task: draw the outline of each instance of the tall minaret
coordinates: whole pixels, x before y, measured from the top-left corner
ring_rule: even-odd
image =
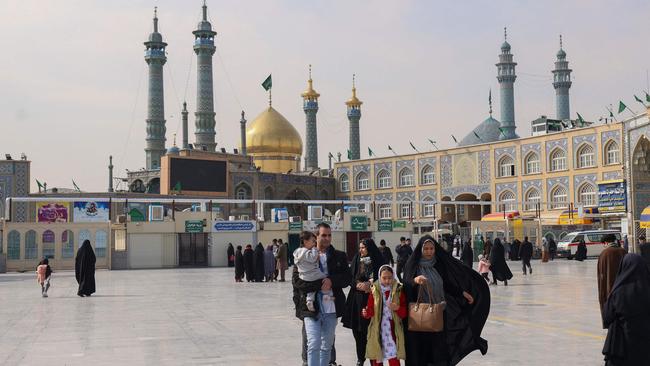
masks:
[[[240,127],[240,144],[241,154],[245,156],[247,155],[246,136],[246,125],[247,121],[245,118],[245,112],[243,111],[241,112]]]
[[[514,83],[516,79],[515,68],[516,64],[513,60],[513,55],[510,53],[511,47],[507,40],[507,29],[504,27],[504,42],[501,47],[501,53],[499,56],[499,63],[496,64],[498,71],[497,79],[500,85],[501,126],[501,131],[500,140],[506,140],[518,138],[515,132],[516,125],[515,124],[514,99]]]
[[[148,39],[144,44],[146,48],[145,53],[145,60],[149,66],[148,101],[148,113],[146,121],[147,126],[146,130],[147,134],[146,139],[146,169],[150,170],[160,169],[160,162],[161,156],[165,154],[165,137],[166,131],[164,115],[163,66],[167,60],[165,50],[167,43],[163,42],[162,36],[158,31],[157,7],[154,12],[153,24],[154,28]]]
[[[301,94],[303,98],[303,108],[306,115],[306,134],[305,157],[305,171],[318,170],[317,122],[316,115],[318,111],[318,99],[320,95],[313,88],[313,83],[311,75],[311,65],[309,65],[309,72],[308,87],[306,91]]]
[[[195,35],[194,50],[197,55],[197,94],[195,118],[195,148],[210,151],[215,151],[216,144],[215,139],[215,118],[213,94],[213,86],[212,57],[215,51],[214,38],[217,33],[213,31],[210,23],[207,19],[207,6],[204,0],[202,8],[202,19],[198,24],[197,30],[191,32]]]
[[[187,104],[185,100],[183,103],[183,109],[181,113],[182,115],[182,134],[183,132],[182,141],[182,149],[189,149],[188,125],[188,117]]]
[[[349,160],[356,160],[360,159],[360,144],[359,123],[361,116],[360,106],[364,103],[358,99],[356,95],[355,75],[353,73],[353,78],[352,97],[346,102],[348,119],[350,123],[349,132],[349,149],[350,153]]]
[[[108,165],[109,172],[109,179],[108,192],[110,193],[114,192],[113,183],[113,169],[114,167],[112,161],[112,156],[113,155],[109,156],[109,167]]]
[[[560,34],[560,49],[557,53],[557,59],[555,62],[555,68],[552,72],[554,77],[553,85],[556,92],[556,118],[559,120],[566,120],[570,119],[570,108],[569,89],[572,84],[570,76],[572,70],[568,68],[568,62],[566,59],[566,54],[562,47],[562,37]]]

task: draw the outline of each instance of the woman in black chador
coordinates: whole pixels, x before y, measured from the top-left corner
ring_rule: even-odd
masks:
[[[604,306],[603,313],[604,324],[608,331],[603,350],[605,356],[606,366],[628,366],[647,365],[650,361],[650,335],[648,331],[650,327],[650,273],[643,258],[637,254],[626,254],[622,261],[612,290]]]
[[[255,282],[264,282],[264,270],[265,272],[264,263],[264,249],[261,243],[258,243],[255,249],[254,254],[254,274]]]
[[[499,238],[496,238],[494,241],[489,258],[491,264],[490,269],[493,275],[493,280],[492,285],[498,285],[497,281],[503,281],[507,287],[507,281],[513,277],[512,273],[507,264],[505,258],[505,251],[504,247]]]
[[[247,244],[245,249],[243,255],[244,268],[247,282],[254,282],[254,254],[251,244]]]
[[[429,287],[432,299],[428,297],[429,292],[423,291],[423,302],[446,302],[444,313],[444,328],[442,332],[424,332],[406,331],[406,366],[447,365],[457,365],[465,356],[477,349],[483,354],[487,354],[488,342],[480,336],[488,316],[490,307],[490,293],[487,283],[478,273],[454,258],[447,252],[429,235],[424,235],[419,241],[405,267],[404,284],[409,303],[416,302],[421,285]],[[404,329],[409,329],[406,323]]]
[[[85,240],[77,252],[75,262],[75,273],[76,279],[79,285],[78,292],[79,297],[90,296],[95,292],[95,269],[96,257],[89,240]]]
[[[469,240],[464,243],[462,248],[462,252],[460,256],[460,260],[467,266],[470,268],[474,267],[473,266],[473,250],[471,246],[471,241]]]
[[[347,297],[342,322],[343,326],[352,330],[356,345],[357,361],[357,365],[363,365],[365,358],[367,339],[367,333],[370,320],[366,319],[361,316],[361,311],[367,304],[368,300],[368,296],[371,290],[371,281],[378,281],[378,273],[379,269],[385,262],[384,258],[375,243],[373,239],[368,238],[362,240],[359,245],[359,251],[355,256],[351,264],[351,272],[354,280]]]
[[[587,257],[587,249],[585,241],[581,239],[578,244],[577,247],[576,253],[574,257],[574,259],[578,261],[582,261],[586,259]]]
[[[235,259],[234,263],[235,271],[235,281],[238,282],[243,282],[244,272],[244,258],[242,253],[242,249],[241,245],[238,245],[236,249]]]
[[[233,246],[232,243],[229,243],[227,250],[228,267],[234,267],[235,265],[235,251]]]

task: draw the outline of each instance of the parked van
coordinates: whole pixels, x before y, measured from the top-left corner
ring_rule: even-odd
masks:
[[[589,231],[573,232],[561,239],[557,246],[557,253],[558,257],[565,257],[571,259],[576,254],[578,243],[582,240],[584,240],[587,247],[587,256],[599,256],[602,251],[606,248],[607,243],[603,242],[606,235],[614,235],[617,241],[621,241],[621,233],[616,230],[593,230]]]

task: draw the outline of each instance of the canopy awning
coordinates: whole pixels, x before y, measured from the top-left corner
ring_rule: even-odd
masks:
[[[640,228],[646,228],[644,229],[650,228],[650,206],[646,207],[646,209],[645,207],[640,216],[640,220],[639,225],[640,223]]]
[[[521,218],[519,211],[510,211],[505,213],[502,212],[492,213],[484,215],[481,219],[481,221],[505,221],[504,217],[510,220],[517,219]]]

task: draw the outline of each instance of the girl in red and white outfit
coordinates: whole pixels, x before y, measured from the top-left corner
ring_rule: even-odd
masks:
[[[368,299],[367,305],[362,311],[362,316],[370,321],[368,329],[368,338],[366,350],[366,358],[371,360],[371,366],[383,365],[386,361],[388,366],[400,366],[400,359],[405,359],[405,338],[402,321],[407,315],[407,308],[406,297],[402,285],[395,278],[393,270],[389,265],[382,265],[379,270],[380,281],[373,284]]]

